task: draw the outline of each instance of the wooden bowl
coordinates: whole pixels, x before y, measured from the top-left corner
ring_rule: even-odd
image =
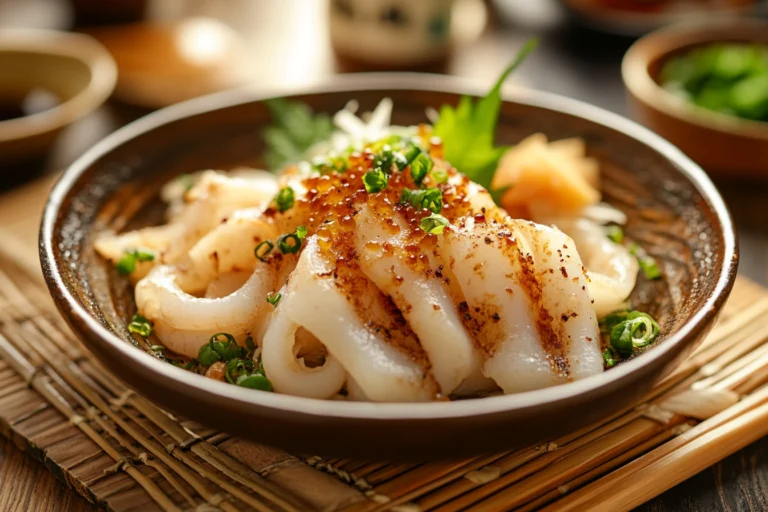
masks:
[[[715,17],[719,19],[728,18],[732,19],[756,12],[760,7],[760,0],[728,0],[724,2],[692,2],[684,3],[671,1],[667,2],[624,2],[600,0],[560,0],[570,14],[583,24],[596,30],[610,34],[638,37],[673,23],[696,20],[706,20]]]
[[[108,98],[116,83],[117,71],[114,62],[107,51],[96,41],[86,35],[42,30],[2,30],[0,34],[0,100],[7,99],[17,101],[29,91],[38,88],[48,91],[60,99],[60,103],[52,108],[31,115],[0,121],[0,162],[7,165],[43,154],[63,128],[94,110]]]
[[[614,114],[564,98],[532,91],[505,96],[497,132],[500,143],[513,143],[539,130],[554,138],[578,136],[585,138],[591,154],[602,162],[604,198],[630,215],[627,232],[661,261],[664,278],[657,281],[640,280],[632,301],[658,318],[664,333],[662,341],[642,355],[602,374],[560,386],[512,395],[447,402],[415,403],[372,403],[318,400],[250,390],[207,379],[160,361],[134,346],[126,325],[135,308],[131,286],[93,251],[93,238],[106,229],[128,229],[161,222],[163,208],[156,194],[161,184],[179,174],[203,168],[231,169],[241,165],[261,165],[261,131],[271,118],[260,94],[233,91],[183,103],[149,115],[106,138],[71,166],[56,185],[45,209],[40,238],[40,255],[48,287],[65,318],[100,360],[140,394],[183,416],[239,436],[301,452],[394,459],[450,458],[527,445],[579,428],[629,405],[680,363],[707,334],[732,286],[737,266],[736,243],[732,223],[723,201],[703,171],[671,145],[649,131]],[[335,112],[355,97],[363,111],[371,109],[385,96],[394,99],[394,123],[411,124],[425,121],[425,108],[457,103],[460,93],[481,91],[455,78],[418,74],[341,75],[324,84],[288,96],[309,103],[316,111]]]
[[[727,177],[768,177],[768,123],[743,119],[711,111],[695,105],[663,89],[657,82],[657,76],[666,58],[700,45],[718,42],[759,42],[768,44],[768,23],[753,21],[722,22],[679,25],[655,32],[637,41],[627,52],[622,63],[622,74],[633,115],[643,124],[670,141],[712,174]]]

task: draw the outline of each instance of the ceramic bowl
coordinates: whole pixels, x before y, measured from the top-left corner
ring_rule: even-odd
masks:
[[[151,114],[104,139],[67,170],[54,189],[45,210],[40,239],[40,253],[46,281],[60,310],[97,358],[139,393],[183,416],[239,436],[301,452],[392,459],[450,458],[531,444],[583,426],[629,405],[679,364],[696,347],[709,330],[734,282],[737,259],[732,221],[719,195],[703,171],[669,143],[630,121],[588,105],[539,92],[522,91],[506,96],[500,115],[497,135],[500,143],[513,143],[536,131],[556,138],[577,136],[585,138],[591,154],[602,162],[604,198],[628,214],[627,232],[661,261],[664,279],[639,282],[632,301],[658,318],[664,332],[662,341],[642,355],[600,375],[556,387],[512,395],[447,402],[415,403],[372,403],[317,400],[250,390],[207,379],[163,362],[135,347],[126,325],[135,308],[130,285],[94,253],[93,238],[106,229],[119,230],[161,222],[162,206],[157,195],[160,185],[178,174],[204,168],[226,169],[261,164],[261,131],[271,118],[262,99],[269,95],[237,91],[194,100]],[[363,111],[372,109],[383,97],[393,98],[395,124],[425,122],[425,108],[457,103],[460,94],[482,91],[452,77],[412,74],[346,75],[287,96],[309,103],[316,111],[335,112],[355,97]]]
[[[43,154],[63,128],[94,110],[108,98],[115,86],[117,74],[115,63],[107,51],[94,39],[81,34],[39,30],[1,30],[0,35],[0,101],[16,101],[32,90],[44,90],[59,99],[58,104],[52,108],[29,115],[0,121],[0,162],[6,165]]]
[[[725,21],[688,24],[670,27],[653,33],[639,40],[627,51],[622,64],[622,74],[633,116],[642,123],[677,146],[713,175],[727,177],[768,178],[768,123],[743,119],[711,111],[697,106],[663,89],[656,80],[665,60],[669,57],[689,50],[694,47],[719,42],[759,42],[768,45],[768,22],[742,21],[737,22]]]

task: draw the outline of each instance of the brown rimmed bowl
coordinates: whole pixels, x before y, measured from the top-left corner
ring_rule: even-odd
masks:
[[[505,396],[432,403],[370,403],[317,400],[250,390],[211,380],[163,362],[134,346],[126,325],[135,308],[129,284],[93,252],[94,236],[106,229],[126,229],[161,222],[163,208],[156,194],[161,184],[179,174],[205,168],[229,169],[242,165],[259,165],[263,148],[260,132],[271,117],[262,100],[274,94],[238,91],[197,99],[151,114],[104,139],[69,168],[55,186],[45,210],[40,234],[40,254],[46,281],[61,312],[97,358],[136,391],[175,413],[239,436],[301,452],[392,459],[425,459],[450,458],[528,445],[571,431],[626,407],[677,366],[699,344],[710,329],[733,285],[737,264],[736,240],[729,212],[705,173],[673,146],[647,130],[614,114],[568,99],[532,91],[506,94],[496,134],[500,142],[510,144],[540,130],[553,138],[584,137],[592,155],[602,162],[604,198],[630,215],[626,234],[644,245],[661,263],[664,279],[640,282],[632,296],[635,306],[653,314],[662,325],[663,339],[643,354],[600,375],[562,386]],[[345,75],[285,96],[308,102],[316,111],[335,112],[355,97],[363,110],[373,108],[383,96],[394,99],[394,122],[402,125],[425,121],[424,108],[456,103],[461,93],[483,92],[455,78],[414,74]]]
[[[713,175],[729,178],[768,178],[768,122],[748,120],[708,110],[676,96],[659,85],[658,76],[664,63],[669,57],[689,51],[694,47],[716,43],[760,43],[768,45],[768,22],[749,20],[721,20],[672,26],[653,33],[639,40],[627,51],[622,64],[622,76],[628,95],[631,111],[637,120],[674,144]]]

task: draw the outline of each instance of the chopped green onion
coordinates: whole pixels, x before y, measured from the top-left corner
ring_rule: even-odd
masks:
[[[227,333],[217,333],[212,336],[208,342],[200,348],[198,355],[198,359],[203,366],[209,366],[218,361],[222,361],[227,362],[235,358],[244,357],[246,353],[245,349],[239,346],[233,336]]]
[[[385,146],[396,147],[402,144],[403,140],[403,136],[399,135],[391,135],[387,137],[374,142],[369,145],[370,149],[375,152],[381,151]]]
[[[146,250],[138,249],[133,252],[138,262],[142,262],[153,261],[155,258],[155,253],[150,250]]]
[[[600,319],[599,324],[601,331],[609,335],[613,327],[626,320],[628,315],[632,311],[628,310],[618,310],[611,313]]]
[[[295,194],[293,189],[289,187],[284,187],[279,191],[274,200],[277,207],[280,212],[283,212],[291,208],[294,204],[295,198]]]
[[[179,175],[177,179],[179,183],[183,189],[184,193],[185,193],[192,189],[195,184],[194,178],[189,174],[184,173],[184,174]]]
[[[297,253],[300,249],[302,245],[301,239],[295,234],[290,233],[281,236],[278,238],[277,243],[278,249],[284,254],[290,254]]]
[[[610,332],[610,342],[612,347],[621,355],[625,357],[630,356],[636,349],[644,347],[656,340],[660,333],[660,328],[657,322],[648,314],[636,311],[628,312],[625,320],[613,326]]]
[[[442,184],[447,182],[448,178],[448,172],[444,169],[433,169],[431,176],[432,180],[437,184]]]
[[[434,164],[430,157],[423,153],[420,153],[411,163],[411,176],[416,184],[420,184],[431,170]]]
[[[237,379],[236,383],[238,386],[265,391],[272,391],[272,387],[271,383],[267,377],[259,373],[254,373],[249,375],[242,375]]]
[[[155,257],[155,253],[153,251],[142,249],[126,251],[119,261],[117,262],[116,267],[117,271],[122,275],[130,275],[135,269],[138,262],[142,262],[153,261]]]
[[[255,369],[255,366],[252,360],[240,358],[234,358],[227,362],[225,369],[225,379],[232,384],[236,384],[237,380],[241,377],[249,375],[253,373]]]
[[[280,300],[282,296],[281,293],[269,292],[266,297],[266,301],[273,306],[276,307]]]
[[[256,348],[252,337],[248,335],[245,339],[245,342],[247,349],[246,357],[252,357],[255,352]]]
[[[149,320],[143,316],[138,314],[134,314],[131,319],[131,321],[128,326],[129,332],[137,334],[141,336],[146,337],[150,336],[153,328],[153,323]]]
[[[200,347],[198,354],[198,359],[201,365],[205,367],[208,367],[217,362],[221,360],[221,356],[215,351],[211,343],[207,343]]]
[[[636,243],[629,244],[629,250],[632,255],[635,256],[646,279],[651,280],[659,279],[661,276],[661,271],[655,259],[644,251],[641,246]]]
[[[149,347],[150,351],[155,352],[162,352],[164,351],[166,347],[162,345],[153,345]]]
[[[411,144],[401,156],[403,157],[396,162],[399,170],[402,171],[407,167],[407,165],[411,164],[417,156],[421,153],[421,148],[415,144]]]
[[[621,227],[617,225],[611,225],[606,227],[606,236],[613,242],[618,244],[622,244],[624,239],[624,235],[623,231]]]
[[[608,348],[603,351],[604,367],[609,368],[614,367],[619,361],[612,349]]]
[[[301,225],[297,227],[295,232],[297,237],[301,240],[303,240],[307,235],[308,231],[306,227],[307,226]]]
[[[267,240],[258,244],[254,250],[255,255],[259,260],[264,261],[269,253],[274,249],[274,245],[271,241]]]
[[[661,272],[655,259],[647,255],[646,257],[638,259],[639,264],[646,278],[646,279],[653,280],[661,278]]]
[[[375,169],[368,172],[363,176],[363,181],[365,188],[368,193],[379,193],[387,187],[388,177],[381,169]]]
[[[424,217],[420,222],[420,228],[424,231],[430,234],[441,234],[446,226],[449,225],[449,221],[444,217],[439,214],[433,213],[427,217]]]
[[[388,145],[384,145],[380,153],[374,158],[373,165],[374,169],[383,171],[387,175],[391,174],[392,168],[394,161],[394,154],[391,147]]]
[[[430,188],[423,190],[413,190],[404,188],[401,195],[400,203],[404,204],[408,204],[417,209],[428,209],[435,213],[440,213],[442,210],[442,190],[435,188]]]
[[[348,164],[348,159],[343,156],[325,156],[316,158],[313,160],[311,165],[313,169],[321,174],[326,174],[333,172],[343,173],[347,170]]]
[[[409,162],[408,161],[405,155],[400,153],[396,152],[393,155],[393,159],[394,163],[399,171],[403,171],[407,166]]]

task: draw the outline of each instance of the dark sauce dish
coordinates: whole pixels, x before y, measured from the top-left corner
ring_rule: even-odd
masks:
[[[392,459],[445,459],[528,445],[549,439],[594,422],[632,404],[690,354],[709,332],[733,285],[737,267],[737,245],[731,218],[719,194],[704,172],[668,142],[628,120],[586,104],[539,92],[520,90],[505,93],[497,131],[497,142],[510,145],[535,132],[543,132],[552,139],[580,136],[601,164],[603,198],[629,216],[625,232],[658,260],[664,277],[650,282],[640,277],[631,299],[633,306],[653,315],[661,324],[662,338],[643,353],[599,375],[559,386],[511,395],[443,402],[417,403],[377,403],[317,400],[252,390],[215,381],[169,365],[137,347],[126,326],[135,310],[132,289],[93,249],[94,236],[107,229],[119,231],[161,222],[163,206],[157,195],[161,185],[181,173],[207,168],[229,169],[244,165],[260,166],[263,149],[261,131],[271,120],[263,99],[277,95],[239,90],[193,100],[154,113],[105,138],[71,166],[55,186],[45,210],[40,235],[40,257],[49,290],[65,318],[98,359],[139,393],[175,413],[235,435],[305,453]],[[364,74],[337,77],[312,87],[280,95],[308,103],[316,111],[334,113],[354,97],[363,111],[372,109],[384,96],[394,100],[393,124],[414,124],[425,121],[425,109],[458,102],[460,94],[483,92],[456,78],[418,74]]]

